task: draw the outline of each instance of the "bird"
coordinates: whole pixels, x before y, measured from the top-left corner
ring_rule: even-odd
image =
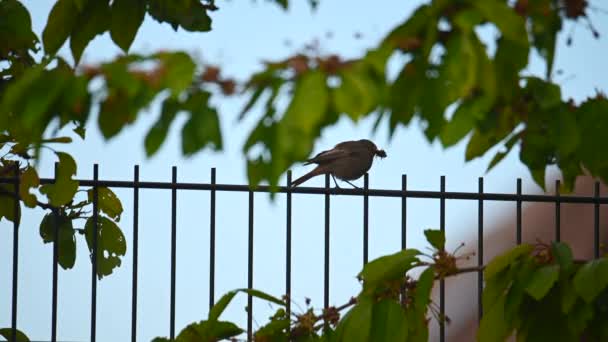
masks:
[[[339,188],[336,178],[344,181],[356,188],[359,188],[350,182],[360,178],[371,168],[375,155],[384,159],[387,155],[385,151],[378,148],[372,141],[366,139],[362,139],[357,141],[345,141],[338,144],[333,148],[319,153],[314,157],[306,161],[303,165],[318,164],[314,169],[292,182],[291,186],[295,187],[312,178],[319,175],[327,174],[331,175],[337,188]]]

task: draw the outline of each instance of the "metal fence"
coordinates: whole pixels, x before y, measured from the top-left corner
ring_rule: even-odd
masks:
[[[478,192],[446,192],[445,176],[441,176],[439,191],[419,191],[407,189],[407,175],[402,175],[402,185],[400,190],[370,189],[367,173],[364,178],[364,187],[359,189],[349,188],[330,188],[330,176],[325,176],[325,188],[305,187],[290,188],[292,176],[289,170],[286,185],[273,190],[281,194],[285,194],[286,208],[285,294],[291,298],[292,271],[291,267],[292,247],[292,194],[312,194],[324,196],[324,308],[329,307],[330,241],[330,207],[332,195],[360,196],[363,201],[362,228],[363,242],[363,263],[368,263],[369,219],[369,197],[384,197],[401,198],[401,249],[407,248],[406,232],[407,228],[407,198],[434,199],[440,200],[440,229],[445,232],[445,200],[469,200],[478,202],[478,228],[477,267],[470,270],[477,273],[477,289],[478,317],[481,318],[483,308],[481,298],[483,279],[481,268],[484,261],[483,228],[484,212],[484,201],[506,201],[516,203],[516,219],[515,236],[517,244],[522,243],[522,202],[536,202],[555,203],[555,222],[554,239],[560,242],[560,203],[586,203],[594,206],[594,257],[600,257],[600,236],[599,213],[601,204],[608,204],[608,197],[600,197],[600,182],[595,183],[593,196],[564,196],[559,194],[560,182],[556,181],[555,194],[535,195],[522,193],[522,180],[517,178],[515,193],[485,193],[483,178],[478,178]],[[133,189],[133,255],[131,319],[131,340],[136,342],[137,328],[138,270],[138,237],[139,189],[162,189],[171,191],[171,244],[170,327],[170,340],[175,338],[176,241],[177,191],[208,191],[210,198],[209,300],[210,308],[215,302],[216,192],[248,192],[248,288],[253,288],[253,270],[254,196],[255,192],[269,193],[271,189],[268,185],[251,188],[247,185],[221,184],[216,183],[216,168],[211,168],[210,183],[183,183],[177,181],[177,167],[172,167],[172,182],[148,182],[139,180],[139,166],[134,167],[133,180],[126,181],[106,180],[99,179],[97,163],[93,170],[93,179],[79,179],[80,187],[93,187],[93,223],[97,230],[98,187]],[[11,328],[16,331],[18,320],[18,270],[19,224],[14,221],[13,244]],[[97,267],[97,234],[93,234],[91,285],[90,341],[96,341]],[[57,303],[58,239],[53,244],[52,300],[51,341],[57,341]],[[16,174],[12,177],[0,178],[0,184],[15,184],[15,197],[19,196],[20,177]],[[445,282],[441,280],[439,290],[439,304],[441,317],[445,315]],[[252,330],[252,297],[248,295],[247,334],[251,340]],[[445,326],[440,324],[440,340],[445,341]],[[41,184],[52,184],[55,180],[51,178],[41,178]],[[20,209],[19,201],[14,201],[15,217]],[[287,315],[291,314],[290,301],[287,301]],[[58,228],[56,224],[54,236],[58,237]]]

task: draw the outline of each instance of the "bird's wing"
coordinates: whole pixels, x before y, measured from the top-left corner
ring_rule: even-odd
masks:
[[[325,151],[321,152],[314,157],[306,161],[305,165],[313,163],[320,164],[330,162],[340,158],[343,158],[349,155],[349,152],[342,149],[338,148],[338,145],[332,149]]]

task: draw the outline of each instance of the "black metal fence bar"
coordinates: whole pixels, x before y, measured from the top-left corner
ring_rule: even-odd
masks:
[[[253,289],[253,261],[254,253],[253,255],[254,241],[254,192],[249,190],[249,202],[248,233],[248,289]],[[253,299],[251,295],[252,294],[248,294],[247,315],[247,340],[250,341],[252,340],[253,328]]]
[[[139,189],[138,185],[139,179],[139,167],[137,164],[134,168],[134,181],[135,185],[133,189],[133,262],[132,287],[132,305],[131,328],[131,338],[132,342],[136,342],[137,338],[137,301],[138,295],[137,291],[138,285],[138,261],[139,219]]]
[[[57,317],[58,295],[58,271],[59,239],[59,213],[56,208],[52,210],[53,220],[53,232],[54,236],[53,247],[52,274],[52,296],[51,319],[51,341],[54,342],[57,340]],[[54,178],[57,179],[58,171],[58,163],[55,163],[54,168]]]
[[[516,215],[516,242],[519,246],[522,242],[522,195],[522,182],[521,178],[517,178],[517,182]]]
[[[285,265],[286,269],[285,282],[286,305],[286,309],[287,317],[291,317],[291,269],[292,235],[292,194],[288,190],[286,198],[286,258]],[[290,188],[292,180],[292,175],[291,171],[288,171],[287,176],[287,187]]]
[[[445,280],[441,278],[440,283],[440,341],[444,342],[446,334],[445,329]],[[445,233],[445,198],[441,196],[440,201],[440,230]],[[441,176],[440,181],[440,191],[442,194],[445,193],[445,176]]]
[[[15,166],[14,175],[14,191],[13,195],[15,196],[14,200],[13,213],[14,218],[13,223],[13,258],[12,281],[12,297],[11,320],[11,326],[12,330],[11,337],[14,342],[17,338],[16,332],[17,334],[18,292],[18,267],[19,245],[19,224],[20,202],[16,199],[19,195],[19,186],[20,182],[19,173],[19,168]]]
[[[366,173],[364,176],[364,194],[363,199],[364,203],[363,216],[363,264],[365,265],[368,261],[369,232],[369,197],[368,193],[369,187],[369,175]]]
[[[174,187],[178,190],[208,190],[242,192],[250,191],[264,193],[275,191],[279,193],[306,194],[360,196],[364,194],[364,189],[299,187],[291,189],[281,186],[271,190],[270,186],[262,185],[252,188],[247,185],[194,183],[178,183],[174,184],[165,182],[140,182],[137,186],[141,189],[155,189],[160,190],[165,189],[169,190]],[[403,190],[369,189],[367,194],[371,197],[389,197],[400,198],[404,196],[410,198],[416,198],[460,200],[477,200],[481,199],[485,201],[530,202],[538,202],[555,203],[558,199],[557,195],[545,195],[524,194],[486,193],[480,194],[476,192],[451,192],[447,191],[443,193],[436,191],[407,190],[404,195]],[[132,188],[136,185],[132,181],[98,180],[77,180],[81,186],[93,186],[117,188]],[[608,197],[576,196],[562,196],[558,198],[561,203],[567,203],[608,204]],[[14,181],[13,177],[0,178],[0,184],[10,184]],[[43,177],[40,184],[52,184],[52,179]]]
[[[329,273],[330,269],[329,265],[330,261],[330,196],[328,191],[325,195],[325,216],[324,252],[324,309],[327,309],[329,306]],[[328,190],[330,186],[330,181],[329,176],[327,173],[325,176],[325,189]]]
[[[406,197],[407,190],[407,175],[402,175],[402,188],[401,203],[402,207],[401,208],[401,248],[406,250],[407,240],[407,196]]]
[[[59,214],[57,209],[52,209],[53,223],[53,232],[54,236],[53,247],[52,270],[52,295],[51,318],[51,341],[54,342],[57,340],[57,317],[58,295],[58,262],[59,240]]]
[[[99,172],[98,164],[94,164],[93,174],[94,173],[93,181],[94,179],[93,192],[93,233],[92,241],[93,243],[92,253],[91,288],[91,314],[90,341],[95,342],[96,338],[96,316],[97,294],[97,266],[98,234],[98,223],[99,219],[98,214],[98,188]]]
[[[478,249],[477,253],[478,259],[477,266],[480,268],[477,275],[478,285],[477,289],[478,293],[478,320],[481,320],[483,312],[482,300],[483,278],[483,272],[481,269],[483,262],[484,257],[483,252],[483,220],[484,222],[483,213],[483,199],[478,200]],[[483,177],[478,178],[478,191],[481,195],[484,191]]]
[[[556,179],[555,186],[555,192],[557,199],[555,203],[555,240],[559,242],[560,240],[561,242],[561,216],[560,209],[561,211],[560,204],[560,181]]]
[[[209,260],[210,265],[209,284],[209,309],[211,309],[215,302],[214,298],[215,292],[215,233],[216,227],[215,223],[216,201],[216,192],[215,188],[216,178],[216,168],[211,168],[211,185],[213,186],[210,192],[210,245],[209,249],[210,253]]]
[[[177,224],[176,220],[177,216],[177,190],[175,186],[172,186],[171,201],[171,256],[170,301],[170,339],[174,341],[175,333],[175,324],[176,302],[175,291],[176,293],[176,238]],[[177,184],[177,166],[172,166],[172,185]]]
[[[600,255],[600,239],[599,218],[599,214],[600,204],[599,200],[600,194],[600,183],[596,181],[594,189],[594,228],[594,257],[599,259]]]

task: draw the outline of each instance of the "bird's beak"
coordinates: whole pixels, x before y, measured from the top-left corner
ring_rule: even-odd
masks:
[[[383,158],[387,157],[387,155],[385,151],[383,150],[377,149],[379,150],[376,150],[375,154],[380,157]]]

